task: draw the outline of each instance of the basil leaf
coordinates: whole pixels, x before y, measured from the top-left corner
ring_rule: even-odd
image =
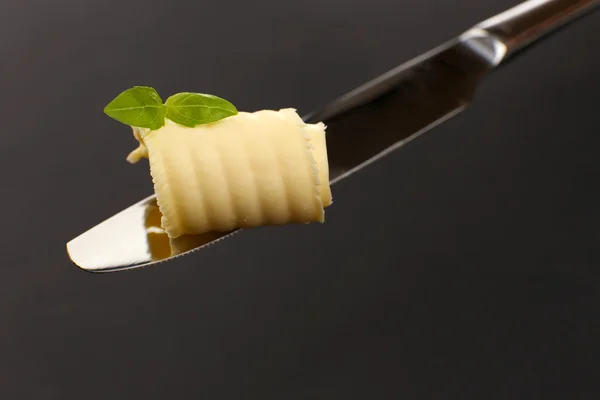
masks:
[[[153,130],[158,129],[165,124],[165,107],[162,103],[162,99],[152,87],[136,86],[123,92],[119,95],[105,107],[104,111],[107,115],[116,120],[130,126],[148,128]]]
[[[194,127],[198,125],[206,124],[220,120],[238,113],[237,109],[229,102],[221,98],[211,95],[205,94],[184,92],[176,94],[168,98],[166,102],[166,116],[172,121],[188,127]]]

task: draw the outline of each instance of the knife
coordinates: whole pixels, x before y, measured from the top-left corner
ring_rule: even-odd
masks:
[[[306,122],[324,122],[327,126],[327,143],[330,173],[330,184],[334,184],[404,145],[414,138],[463,111],[471,101],[478,85],[489,73],[516,58],[521,53],[567,24],[599,7],[600,0],[530,0],[476,25],[459,36],[397,67],[335,100],[324,108],[304,117]],[[127,270],[163,262],[192,252],[227,238],[240,230],[182,237],[178,239],[178,255],[172,256],[168,237],[160,227],[160,213],[153,195],[131,206],[94,227],[67,243],[67,252],[72,261],[83,270],[91,272],[107,272]]]

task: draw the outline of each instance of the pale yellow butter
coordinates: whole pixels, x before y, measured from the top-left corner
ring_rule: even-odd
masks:
[[[264,110],[253,113],[242,112],[214,123],[188,128],[167,120],[165,126],[154,131],[134,127],[134,135],[141,145],[129,155],[128,160],[133,163],[148,157],[158,203],[162,217],[161,224],[171,239],[184,235],[197,235],[209,232],[220,232],[243,228],[294,223],[324,222],[324,208],[332,203],[330,186],[324,124],[305,124],[293,108],[277,111]]]

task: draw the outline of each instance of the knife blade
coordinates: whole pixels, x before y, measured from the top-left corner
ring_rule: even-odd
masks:
[[[339,98],[320,110],[304,117],[306,122],[324,122],[327,126],[327,143],[331,184],[335,184],[461,112],[470,103],[481,80],[493,71],[561,27],[598,8],[600,0],[530,0],[476,25],[459,36],[395,68]],[[240,230],[177,238],[177,253],[172,255],[169,239],[160,226],[160,215],[154,194],[118,213],[67,243],[67,251],[72,261],[83,270],[91,272],[107,272],[127,270],[163,262],[195,251],[229,237]]]

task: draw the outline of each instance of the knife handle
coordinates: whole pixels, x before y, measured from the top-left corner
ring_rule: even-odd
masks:
[[[505,46],[505,55],[503,60],[507,60],[525,48],[550,34],[559,28],[588,12],[600,5],[600,0],[528,0],[504,12],[486,20],[475,26],[474,29],[481,29],[494,36]]]

